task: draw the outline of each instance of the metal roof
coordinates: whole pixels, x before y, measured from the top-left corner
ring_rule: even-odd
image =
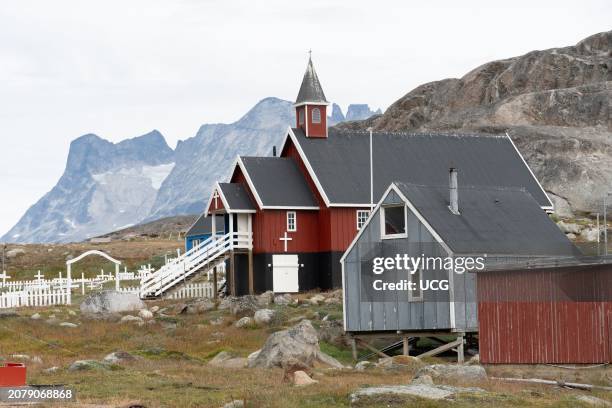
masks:
[[[212,232],[212,216],[207,217],[203,213],[189,229],[186,234],[186,236],[202,235],[211,234]],[[223,215],[217,215],[216,223],[216,227],[218,231],[219,231],[224,229],[224,219]]]
[[[423,185],[444,185],[448,183],[448,171],[450,167],[458,168],[459,184],[501,187],[524,187],[542,207],[552,208],[552,204],[508,136],[461,134],[408,133],[395,133],[375,132],[373,136],[374,186],[374,202],[378,201],[385,190],[395,179]],[[304,153],[331,204],[368,204],[370,199],[369,132],[341,131],[330,127],[328,138],[307,138],[300,128],[292,128],[299,146]]]
[[[459,215],[453,214],[449,208],[449,186],[427,186],[411,184],[403,182],[395,182],[394,184],[455,254],[470,254],[554,256],[574,256],[582,254],[561,231],[528,192],[523,189],[509,188],[496,188],[477,186],[458,186]]]
[[[321,85],[313,65],[311,58],[309,58],[308,65],[301,84],[295,104],[298,104],[306,102],[318,102],[327,103],[327,101]]]
[[[298,168],[294,160],[290,158],[278,157],[247,157],[241,156],[241,160],[245,167],[248,179],[252,182],[256,194],[260,199],[264,207],[283,207],[294,208],[298,207],[317,208],[319,207],[304,177]]]
[[[237,183],[219,183],[219,187],[223,196],[226,200],[230,210],[256,210],[256,208],[249,196],[243,184]]]

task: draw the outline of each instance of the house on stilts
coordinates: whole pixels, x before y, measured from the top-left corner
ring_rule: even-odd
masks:
[[[295,102],[295,126],[288,128],[282,145],[276,154],[266,157],[237,157],[228,179],[213,184],[202,219],[211,218],[211,235],[194,246],[171,265],[161,268],[141,286],[142,297],[160,297],[186,282],[210,270],[221,261],[225,261],[229,294],[238,295],[267,291],[294,292],[321,289],[340,288],[343,283],[340,259],[368,219],[375,202],[379,201],[391,183],[397,180],[422,185],[433,186],[446,184],[448,168],[453,167],[460,169],[464,184],[491,188],[521,188],[528,192],[542,212],[554,210],[551,202],[511,140],[509,136],[458,134],[372,132],[341,130],[328,127],[326,122],[328,102],[310,59]]]

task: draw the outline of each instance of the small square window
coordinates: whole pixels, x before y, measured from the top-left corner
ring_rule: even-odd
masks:
[[[403,206],[396,206],[382,207],[381,216],[381,222],[382,238],[401,238],[406,237],[406,207],[402,205]]]
[[[296,212],[294,211],[288,211],[287,214],[287,231],[291,232],[295,232],[297,229],[297,221]]]
[[[360,230],[366,222],[369,217],[371,211],[367,210],[357,210],[356,218],[357,220],[357,230]]]

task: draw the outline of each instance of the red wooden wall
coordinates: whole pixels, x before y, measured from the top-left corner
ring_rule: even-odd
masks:
[[[318,216],[319,218],[319,247],[321,252],[338,251],[344,252],[357,234],[356,217],[357,210],[366,208],[332,207],[328,208],[320,194],[304,163],[292,141],[289,139],[281,155],[284,157],[290,157],[294,159],[306,180],[309,187],[313,193],[320,209]]]
[[[480,359],[483,363],[528,364],[551,363],[582,364],[603,363],[612,361],[612,267],[600,265],[506,272],[484,272],[477,275]]]
[[[296,211],[297,232],[288,232],[287,225],[286,210],[265,210],[257,212],[253,218],[253,253],[284,253],[284,241],[279,240],[287,232],[287,236],[293,239],[287,242],[287,253],[310,253],[319,251],[319,239],[318,216],[317,211]]]

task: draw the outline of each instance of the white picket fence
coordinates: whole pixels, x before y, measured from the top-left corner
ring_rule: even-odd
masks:
[[[6,292],[0,294],[0,308],[28,307],[62,305],[68,304],[69,300],[69,295],[66,289],[37,288],[27,290]]]
[[[210,298],[214,298],[214,284],[211,282],[199,282],[197,283],[187,283],[166,296],[164,297],[167,299],[182,299],[203,297]],[[118,292],[140,294],[140,287],[121,287]],[[218,283],[218,288],[222,287],[225,281],[223,280]]]

